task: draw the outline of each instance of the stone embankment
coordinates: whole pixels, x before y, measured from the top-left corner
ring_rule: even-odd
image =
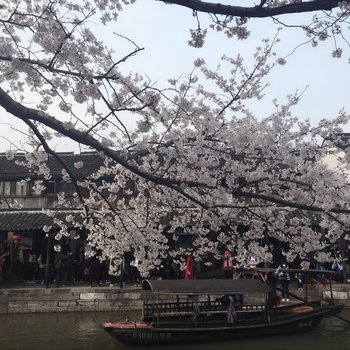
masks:
[[[346,309],[350,309],[350,284],[333,284],[333,289],[332,287],[333,293],[333,299],[340,302],[344,303]],[[319,293],[319,296],[325,299],[327,299],[331,298],[331,294],[329,288],[316,287]]]
[[[149,295],[138,286],[125,286],[124,288],[114,287],[98,287],[94,288],[86,287],[78,287],[42,288],[38,287],[32,288],[12,288],[0,289],[0,313],[20,313],[43,312],[73,312],[96,311],[119,311],[140,310],[142,303]],[[346,304],[346,308],[350,309],[350,284],[341,285],[333,284],[333,299]],[[313,297],[330,298],[330,294],[329,287],[317,286],[310,286],[309,291],[309,296]],[[294,294],[302,295],[299,291]]]
[[[67,288],[64,287],[60,288],[36,288],[8,289],[0,290],[0,313],[20,313],[43,312],[79,312],[88,311],[139,310],[143,301],[145,293],[139,288],[135,287],[131,288],[103,287],[94,288],[84,287],[80,287]]]

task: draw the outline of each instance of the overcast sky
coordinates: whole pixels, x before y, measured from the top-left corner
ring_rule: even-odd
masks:
[[[189,28],[196,29],[196,21],[190,10],[173,5],[167,5],[161,2],[153,0],[138,0],[134,6],[127,6],[121,14],[117,23],[113,23],[108,29],[100,27],[96,28],[104,38],[108,39],[107,45],[112,46],[116,52],[126,53],[132,48],[131,44],[118,40],[112,32],[117,32],[128,37],[140,46],[145,48],[144,50],[124,64],[123,71],[131,70],[143,74],[147,74],[152,81],[157,81],[160,87],[165,87],[167,80],[192,70],[194,60],[198,57],[203,57],[209,66],[215,68],[222,54],[234,57],[239,53],[243,56],[249,57],[255,47],[261,45],[261,39],[274,36],[278,27],[269,19],[262,19],[250,21],[251,36],[248,40],[240,41],[233,39],[229,40],[221,34],[209,31],[207,41],[203,49],[196,49],[188,46],[189,34]],[[313,49],[310,44],[301,46],[288,58],[286,66],[278,66],[268,77],[270,86],[266,93],[266,97],[263,102],[249,106],[261,118],[273,111],[272,99],[277,98],[283,103],[287,94],[302,91],[308,86],[303,95],[301,103],[294,109],[296,115],[302,119],[310,118],[313,124],[324,118],[331,118],[337,115],[338,110],[344,108],[350,113],[350,104],[348,96],[348,82],[350,78],[349,60],[350,50],[343,45],[344,55],[339,59],[332,58],[333,42],[329,41]],[[280,36],[281,42],[276,48],[279,56],[283,57],[289,54],[299,44],[307,40],[305,35],[298,29],[290,29],[284,28]],[[68,151],[70,146],[60,141],[55,149]],[[296,16],[282,17],[288,23],[293,23],[302,17]],[[8,142],[0,139],[0,151],[4,151],[10,147]],[[0,136],[9,136],[9,130],[3,125],[0,130]],[[204,25],[208,17],[203,13],[200,17]],[[303,17],[311,18],[311,15],[303,15]],[[3,121],[4,112],[0,111]],[[13,136],[13,140],[19,136]]]

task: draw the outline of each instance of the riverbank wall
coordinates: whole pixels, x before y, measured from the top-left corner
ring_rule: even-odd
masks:
[[[43,288],[39,287],[25,288],[23,287],[0,289],[0,313],[4,314],[21,313],[50,312],[74,312],[97,311],[125,311],[140,310],[143,301],[149,298],[149,293],[143,291],[139,285],[134,286],[116,287],[97,287],[93,288],[86,286],[63,287],[57,288]],[[350,309],[350,284],[341,285],[333,284],[333,298],[338,301],[344,303],[346,308]],[[327,299],[331,297],[329,287],[312,286],[308,289],[310,297],[319,297]],[[294,294],[299,292],[291,290]]]
[[[146,293],[139,288],[99,287],[94,288],[86,287],[62,287],[60,288],[22,288],[0,290],[0,313],[18,313],[53,312],[74,312],[97,311],[111,311],[140,310],[143,301]]]

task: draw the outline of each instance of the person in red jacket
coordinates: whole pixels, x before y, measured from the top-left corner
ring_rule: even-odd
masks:
[[[226,280],[227,279],[232,278],[233,272],[233,260],[232,255],[230,251],[226,250],[224,253],[223,260],[223,268]]]
[[[189,256],[186,261],[186,266],[184,275],[184,279],[186,280],[190,280],[194,279],[194,262],[193,258]]]

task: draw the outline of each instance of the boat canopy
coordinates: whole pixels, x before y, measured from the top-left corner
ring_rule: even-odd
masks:
[[[284,272],[295,273],[308,274],[318,274],[331,275],[335,274],[335,271],[333,270],[310,269],[303,269],[285,268],[281,268],[280,271]],[[268,274],[275,273],[277,269],[278,268],[257,268],[251,270],[259,273]],[[247,269],[242,269],[245,270]]]
[[[260,280],[254,279],[197,279],[193,280],[144,280],[142,284],[142,289],[151,291],[158,294],[174,294],[179,295],[184,294],[188,295],[211,294],[221,294],[250,293],[265,293],[267,290],[266,284]]]

